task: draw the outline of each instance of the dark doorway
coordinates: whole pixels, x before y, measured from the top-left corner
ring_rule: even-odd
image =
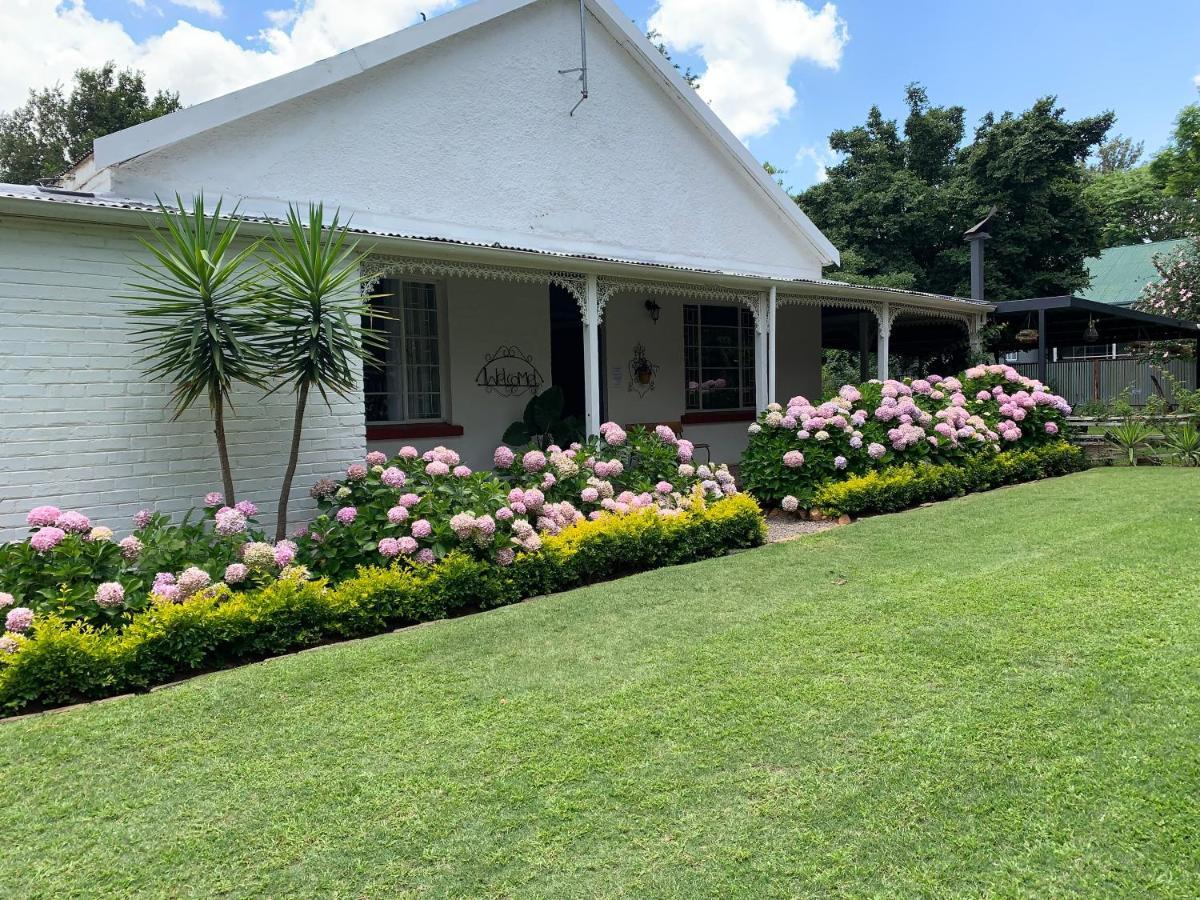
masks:
[[[551,285],[549,291],[549,306],[551,330],[551,384],[558,386],[563,390],[565,401],[564,414],[578,417],[582,422],[585,412],[585,396],[583,358],[583,328],[579,309],[575,299],[568,291],[557,285]]]

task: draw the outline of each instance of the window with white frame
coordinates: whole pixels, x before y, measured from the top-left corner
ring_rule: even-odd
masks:
[[[380,315],[370,317],[366,325],[386,335],[386,346],[373,349],[364,364],[364,392],[367,423],[395,423],[441,421],[446,419],[443,360],[445,335],[443,310],[438,288],[435,283],[384,279],[377,286],[370,306]]]
[[[754,355],[755,335],[753,316],[750,310],[740,305],[703,305],[689,304],[684,306],[685,408],[691,411],[753,409],[755,405]]]

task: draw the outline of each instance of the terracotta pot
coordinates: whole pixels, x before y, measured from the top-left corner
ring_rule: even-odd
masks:
[[[637,371],[636,376],[639,383],[646,385],[650,383],[653,377],[653,372],[647,369],[644,369]]]

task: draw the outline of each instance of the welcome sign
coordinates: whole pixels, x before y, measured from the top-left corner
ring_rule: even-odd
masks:
[[[530,356],[515,346],[501,346],[493,353],[486,356],[485,360],[476,377],[476,384],[489,392],[511,397],[527,393],[537,393],[545,381]]]

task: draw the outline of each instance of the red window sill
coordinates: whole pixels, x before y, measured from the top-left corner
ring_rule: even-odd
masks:
[[[682,414],[681,423],[685,425],[708,424],[742,422],[750,422],[755,420],[757,413],[752,410],[712,410],[708,411],[695,411]]]
[[[408,424],[389,424],[367,425],[366,432],[367,441],[406,439],[422,439],[446,437],[456,437],[464,435],[464,428],[460,425],[445,423],[412,423]]]

